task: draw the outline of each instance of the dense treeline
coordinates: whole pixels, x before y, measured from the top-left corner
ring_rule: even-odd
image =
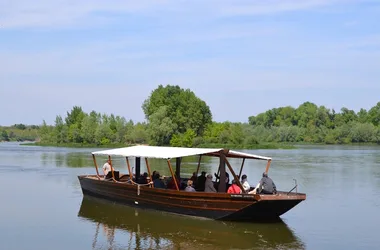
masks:
[[[38,136],[38,131],[39,127],[35,125],[27,126],[29,125],[19,124],[15,124],[15,125],[8,127],[0,127],[0,141],[34,141]]]
[[[324,143],[331,144],[354,143],[380,143],[380,103],[368,110],[362,109],[358,112],[344,108],[338,113],[325,107],[306,102],[295,108],[289,106],[272,109],[260,114],[248,118],[249,123],[213,122],[211,111],[205,102],[200,99],[191,91],[182,89],[178,86],[168,86],[164,87],[160,85],[144,102],[142,106],[147,122],[135,123],[120,116],[101,114],[95,111],[88,113],[84,112],[81,107],[75,106],[65,117],[57,116],[54,125],[47,125],[45,121],[40,127],[16,124],[10,128],[0,129],[0,140],[36,139],[46,144],[56,144],[107,145],[116,144],[120,145],[141,144],[181,146],[191,147],[200,146],[223,146],[245,148],[255,147],[267,143]],[[29,131],[28,135],[20,133],[20,131]]]
[[[81,144],[107,145],[112,144],[124,144],[147,143],[147,125],[144,123],[140,123],[134,124],[132,120],[127,121],[124,117],[102,114],[93,111],[89,114],[84,112],[81,107],[75,106],[67,115],[64,119],[60,116],[56,117],[54,126],[50,126],[44,121],[39,131],[39,135],[41,143],[56,144],[66,144],[70,143]]]
[[[277,142],[301,142],[337,144],[348,143],[380,143],[380,102],[369,110],[362,109],[358,112],[344,108],[338,113],[323,106],[318,106],[309,102],[305,102],[296,109],[290,106],[277,108],[272,109],[258,115],[249,117],[249,124],[253,126],[253,133],[258,141]]]

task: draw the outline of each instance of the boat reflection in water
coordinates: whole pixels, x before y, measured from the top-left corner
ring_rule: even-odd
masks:
[[[257,248],[264,249],[304,249],[305,247],[298,237],[294,235],[292,231],[282,220],[274,223],[249,223],[225,222],[177,215],[161,212],[139,209],[108,202],[101,199],[85,196],[82,201],[78,216],[87,220],[95,222],[93,249],[105,248],[114,249],[191,249],[232,249],[230,248],[247,249]]]

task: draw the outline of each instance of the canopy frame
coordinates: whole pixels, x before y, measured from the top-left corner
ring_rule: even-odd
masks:
[[[167,161],[168,167],[172,176],[176,189],[179,190],[179,187],[176,176],[179,175],[181,160],[176,160],[176,173],[174,173],[170,160],[173,158],[180,159],[183,157],[190,156],[199,155],[196,174],[198,174],[200,167],[202,156],[211,156],[220,158],[220,162],[218,173],[219,175],[220,168],[223,167],[223,177],[221,173],[219,180],[223,185],[225,182],[225,164],[227,166],[237,184],[241,188],[242,193],[246,193],[240,181],[242,171],[246,159],[266,160],[267,162],[265,172],[268,173],[271,162],[271,158],[268,157],[244,153],[226,149],[191,148],[168,147],[146,146],[134,146],[130,147],[120,148],[92,152],[95,167],[98,179],[101,179],[99,174],[98,167],[95,156],[98,155],[107,155],[110,162],[112,176],[112,180],[116,183],[111,156],[125,156],[131,183],[133,183],[133,175],[128,157],[133,157],[140,160],[142,156],[144,157],[151,182],[153,178],[151,174],[148,158],[166,159]],[[243,158],[240,168],[239,175],[236,174],[227,158]],[[158,154],[155,150],[161,151],[162,155]]]

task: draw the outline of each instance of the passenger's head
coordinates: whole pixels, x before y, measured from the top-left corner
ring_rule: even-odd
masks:
[[[264,177],[268,177],[268,174],[265,172],[264,171],[262,176]]]
[[[193,172],[193,176],[196,176],[198,174],[195,172]]]
[[[204,171],[202,171],[201,175],[204,176],[206,175],[206,172]]]
[[[242,180],[247,179],[247,175],[244,174],[242,177]]]
[[[188,180],[187,182],[187,186],[192,186],[193,185],[193,181],[192,180]]]
[[[236,180],[234,178],[232,181],[232,184],[237,184]]]
[[[208,174],[207,177],[207,179],[211,179],[212,181],[212,177],[213,178],[211,174]]]

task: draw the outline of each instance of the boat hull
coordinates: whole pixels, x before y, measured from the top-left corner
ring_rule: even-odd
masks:
[[[101,198],[131,206],[173,213],[207,218],[219,220],[232,220],[237,221],[242,220],[246,221],[273,220],[277,219],[283,214],[295,206],[306,198],[306,194],[296,194],[292,193],[288,195],[280,192],[278,195],[260,195],[238,194],[216,193],[189,192],[152,188],[145,186],[138,186],[130,184],[117,182],[100,180],[93,176],[78,176],[83,194]]]

